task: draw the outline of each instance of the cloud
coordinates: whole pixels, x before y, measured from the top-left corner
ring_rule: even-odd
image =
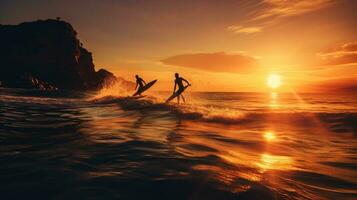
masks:
[[[348,78],[335,78],[322,81],[316,83],[311,85],[311,89],[322,92],[324,91],[337,92],[355,92],[357,89],[357,77],[352,77]]]
[[[239,27],[239,30],[243,30],[247,29],[249,30],[253,27],[259,27],[259,32],[264,28],[268,26],[272,25],[276,23],[280,20],[288,17],[301,15],[306,13],[315,11],[326,7],[332,4],[333,0],[261,0],[259,4],[260,8],[250,16],[250,18],[245,21],[244,25],[233,25],[229,27]],[[236,31],[236,29],[228,28],[228,30],[237,33],[246,33],[246,31]],[[248,25],[253,24],[255,25]]]
[[[357,64],[357,42],[350,42],[352,43],[347,43],[339,45],[327,51],[320,53],[317,54],[319,60],[322,65],[338,65],[353,64]]]
[[[345,43],[337,46],[333,48],[332,48],[326,52],[332,52],[343,51],[341,52],[345,51],[346,52],[357,51],[357,42],[348,42],[350,43]]]
[[[338,53],[331,55],[320,55],[320,59],[322,60],[322,64],[325,65],[340,65],[349,64],[353,64],[357,63],[357,52],[352,52],[354,53],[347,52],[349,53]]]
[[[353,42],[351,43],[347,43],[342,46],[342,49],[346,51],[357,51],[357,42]]]
[[[257,33],[262,31],[262,27],[250,27],[234,26],[230,26],[227,28],[229,31],[233,31],[235,33],[243,33],[248,34]]]
[[[301,15],[305,13],[314,11],[325,7],[331,4],[333,0],[278,0],[264,0],[261,2],[266,8],[264,9],[253,18],[253,20],[272,19],[281,18],[285,17]]]
[[[213,53],[203,53],[185,54],[173,56],[165,59],[161,60],[162,63],[175,66],[184,67],[203,70],[207,71],[220,72],[243,73],[250,71],[257,66],[257,58],[240,53],[234,54],[227,54],[224,52],[217,52]]]

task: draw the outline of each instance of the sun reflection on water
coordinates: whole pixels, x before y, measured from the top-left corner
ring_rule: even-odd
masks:
[[[268,170],[291,170],[293,161],[291,157],[285,156],[279,156],[267,154],[265,154],[265,153],[261,155],[260,161],[261,162],[257,163],[258,167],[264,172]]]
[[[271,108],[275,108],[279,106],[278,102],[277,104],[278,97],[278,93],[276,92],[271,92],[270,95],[270,101],[269,105]]]
[[[271,142],[276,140],[276,134],[275,136],[274,132],[270,131],[266,131],[268,132],[265,132],[263,136],[267,142]]]

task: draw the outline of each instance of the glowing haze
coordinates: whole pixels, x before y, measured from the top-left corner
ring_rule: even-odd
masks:
[[[73,25],[85,47],[92,51],[97,68],[103,67],[129,80],[133,80],[135,74],[139,74],[145,79],[160,79],[155,90],[172,90],[174,72],[178,72],[192,83],[192,90],[201,91],[269,91],[273,89],[281,91],[351,91],[357,89],[357,6],[357,2],[353,0],[232,0],[204,0],[200,1],[180,0],[134,0],[71,1],[35,0],[31,1],[9,0],[1,0],[0,5],[0,24],[17,24],[21,22],[60,17]],[[271,78],[271,74],[279,74],[279,79]],[[270,77],[272,85],[266,85]],[[278,83],[280,87],[273,87]]]

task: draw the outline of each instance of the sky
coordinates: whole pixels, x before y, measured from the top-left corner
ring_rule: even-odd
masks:
[[[357,1],[353,0],[196,0],[78,0],[74,1],[66,0],[0,0],[0,24],[16,24],[27,21],[60,17],[72,24],[85,48],[92,52],[96,69],[105,68],[117,75],[133,81],[136,73],[146,80],[159,79],[154,90],[173,90],[174,75],[175,71],[191,82],[193,91],[232,91],[255,92],[278,90],[283,91],[293,90],[298,92],[356,90],[357,84]],[[267,80],[272,75],[279,75],[282,85],[277,88],[268,87]]]

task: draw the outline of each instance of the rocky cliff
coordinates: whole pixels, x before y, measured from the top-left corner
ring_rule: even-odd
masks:
[[[77,33],[70,24],[64,21],[48,19],[50,20],[41,20],[33,22],[27,22],[16,25],[0,25],[0,80],[3,87],[22,88],[36,88],[46,90],[62,89],[83,90],[89,90],[98,89],[109,84],[114,83],[117,79],[113,74],[103,69],[96,72],[91,53],[84,48],[77,37]]]

